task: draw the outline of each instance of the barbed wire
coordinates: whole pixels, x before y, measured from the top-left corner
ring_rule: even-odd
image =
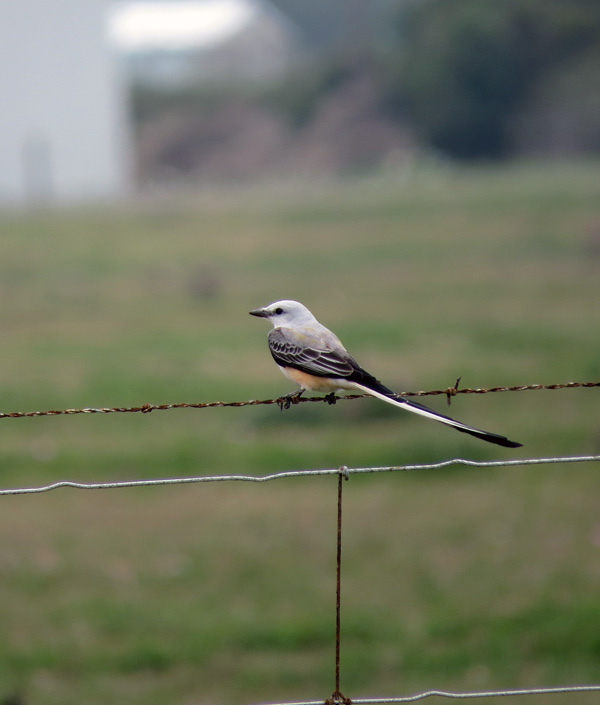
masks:
[[[497,697],[558,694],[571,693],[594,692],[600,691],[600,685],[587,685],[583,686],[565,686],[541,688],[472,692],[455,692],[432,690],[409,696],[382,698],[363,698],[351,699],[352,705],[382,705],[400,703],[414,702],[431,697],[442,697],[452,699],[467,699]],[[282,703],[273,703],[269,705],[324,705],[324,700],[306,701]],[[337,705],[336,701],[328,700],[329,705]]]
[[[36,494],[63,488],[71,488],[87,490],[100,490],[202,483],[211,482],[251,482],[262,483],[280,479],[303,477],[338,475],[342,473],[346,476],[357,474],[400,472],[408,472],[439,469],[455,465],[461,465],[477,468],[486,468],[509,467],[564,463],[578,463],[600,461],[600,455],[591,455],[587,456],[576,456],[485,461],[477,461],[458,458],[427,464],[347,468],[349,467],[307,470],[284,471],[266,475],[226,475],[147,479],[124,481],[89,483],[70,481],[61,481],[43,486],[28,488],[0,489],[0,495]]]
[[[39,411],[32,411],[0,412],[0,419],[68,415],[92,414],[127,413],[148,413],[154,411],[159,411],[188,408],[198,409],[228,407],[239,407],[280,404],[280,406],[287,401],[285,396],[271,399],[236,401],[227,402],[221,401],[189,403],[183,402],[179,403],[155,404],[146,403],[139,406],[127,407],[91,407],[76,409],[58,409]],[[397,393],[397,397],[446,396],[449,404],[452,397],[458,394],[481,394],[512,391],[529,391],[600,387],[600,382],[573,382],[550,384],[537,384],[510,386],[501,386],[486,388],[458,388],[459,378],[455,384],[443,390],[434,390]],[[326,402],[331,403],[331,397],[296,397],[293,403],[305,403]],[[371,398],[369,394],[353,394],[335,397],[336,400],[349,400],[361,398]]]

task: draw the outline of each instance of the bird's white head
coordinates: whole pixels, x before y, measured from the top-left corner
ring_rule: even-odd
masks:
[[[317,322],[314,316],[304,305],[299,302],[291,300],[281,300],[270,304],[263,308],[250,311],[250,315],[256,316],[270,320],[274,327],[288,327],[292,328],[316,324]]]

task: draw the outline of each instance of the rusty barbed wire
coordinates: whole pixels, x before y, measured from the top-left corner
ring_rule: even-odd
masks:
[[[240,407],[266,405],[280,405],[286,401],[286,396],[271,399],[235,401],[228,402],[222,401],[204,402],[155,404],[145,403],[139,406],[127,407],[92,407],[76,409],[58,409],[38,411],[32,411],[0,412],[0,419],[87,414],[132,413],[149,413],[153,411],[159,411],[189,408],[196,409],[226,407]],[[510,386],[499,386],[487,388],[458,388],[459,378],[455,384],[445,389],[413,392],[409,391],[398,393],[397,397],[446,396],[449,404],[452,397],[458,394],[483,394],[496,392],[550,390],[600,387],[600,382],[573,382],[549,384],[537,384]],[[297,397],[293,403],[300,403],[331,402],[331,398],[321,397]],[[335,400],[350,400],[362,398],[371,398],[369,394],[350,394],[352,395],[337,396]]]

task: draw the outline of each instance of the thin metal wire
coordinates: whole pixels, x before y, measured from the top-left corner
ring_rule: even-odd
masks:
[[[335,665],[335,689],[331,697],[326,700],[326,705],[336,705],[341,704],[348,705],[352,702],[340,692],[340,659],[341,637],[341,570],[342,548],[342,524],[343,482],[349,479],[348,469],[344,466],[338,469],[338,490],[337,513],[336,576],[336,612]]]
[[[286,478],[336,475],[340,473],[340,468],[286,471],[261,476],[243,475],[225,475],[151,479],[95,483],[86,483],[70,481],[61,481],[39,487],[2,489],[0,495],[13,495],[42,493],[66,487],[78,489],[91,490],[117,489],[212,482],[265,482]],[[372,467],[344,468],[344,473],[348,475],[355,474],[394,472],[408,472],[439,469],[454,465],[464,465],[469,467],[480,468],[512,467],[564,463],[576,463],[600,461],[600,455],[539,458],[487,461],[476,461],[457,458],[429,464]]]
[[[335,666],[335,688],[333,698],[341,697],[340,688],[340,653],[341,631],[341,566],[342,544],[342,507],[343,483],[344,473],[347,479],[349,475],[340,470],[338,480],[337,528],[336,561],[337,572],[336,573],[336,643]]]
[[[588,685],[584,686],[573,686],[506,690],[456,693],[446,691],[432,690],[414,695],[401,697],[352,699],[353,705],[380,705],[413,702],[436,696],[452,699],[466,699],[534,695],[543,695],[567,693],[600,692],[600,685]],[[323,705],[323,699],[314,701],[305,701],[270,704],[271,705]]]
[[[239,407],[265,405],[282,404],[283,397],[271,399],[226,402],[222,401],[190,403],[175,403],[155,405],[147,403],[140,406],[128,407],[102,407],[98,408],[90,407],[78,409],[60,409],[40,411],[17,412],[0,412],[0,419],[66,415],[124,413],[147,413],[174,409],[191,408],[195,409],[225,407]],[[411,397],[445,395],[450,403],[451,398],[457,394],[481,394],[497,392],[514,391],[550,390],[576,388],[587,388],[600,387],[600,382],[573,382],[544,385],[538,384],[511,386],[502,386],[487,388],[457,388],[458,380],[455,384],[443,390],[436,390],[398,393],[398,397]],[[327,397],[298,397],[294,403],[311,403],[327,401]],[[338,397],[337,399],[346,400],[369,397],[368,393]]]

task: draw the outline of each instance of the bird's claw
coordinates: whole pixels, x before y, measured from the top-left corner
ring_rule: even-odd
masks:
[[[335,405],[337,401],[337,397],[333,391],[332,393],[328,394],[324,397],[324,401],[325,401],[330,405]]]
[[[305,390],[302,389],[280,397],[277,401],[281,411],[288,410],[292,404],[298,404],[301,396]]]

